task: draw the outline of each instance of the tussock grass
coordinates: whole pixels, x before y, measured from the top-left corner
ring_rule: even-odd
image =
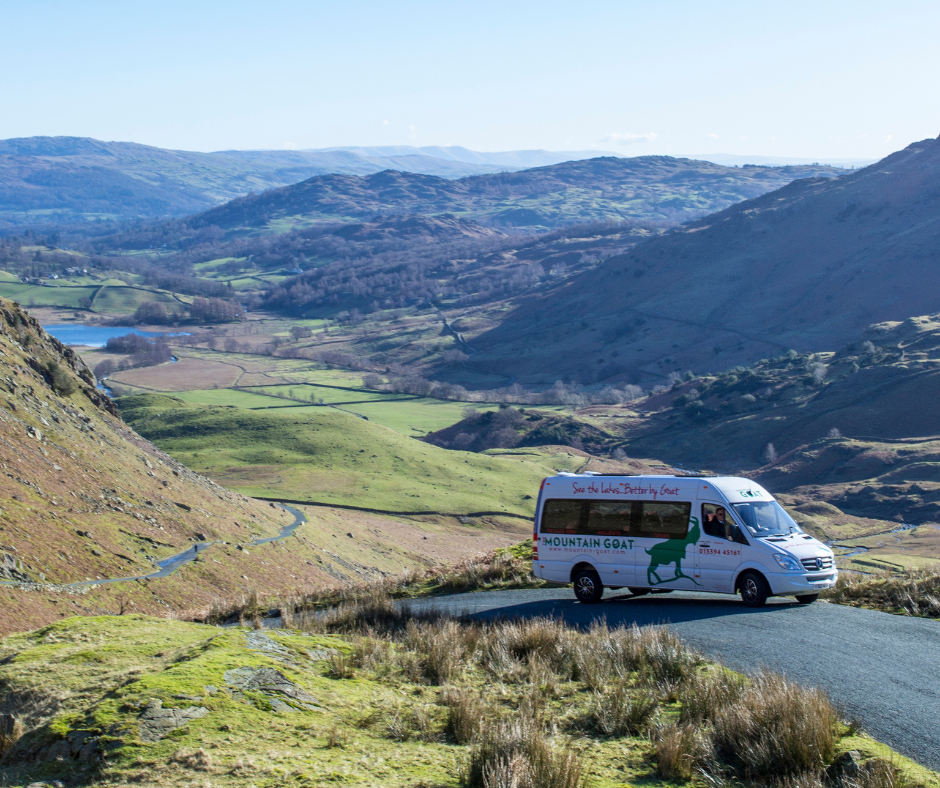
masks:
[[[623,680],[604,690],[595,690],[594,703],[590,713],[589,723],[597,730],[605,735],[618,737],[640,735],[646,731],[659,709],[660,697],[648,688],[638,692],[634,690]]]
[[[867,576],[845,572],[840,573],[836,586],[823,594],[831,602],[914,616],[940,618],[940,571],[924,569],[910,571],[897,575],[887,575]]]
[[[763,671],[753,677],[737,698],[715,710],[710,727],[710,737],[718,757],[731,766],[742,776],[749,778],[766,778],[781,774],[796,774],[824,769],[835,757],[840,730],[840,719],[832,703],[820,689],[802,687],[777,674]]]
[[[352,660],[390,679],[441,687],[437,701],[447,709],[442,726],[416,707],[411,712],[397,711],[385,722],[389,735],[399,741],[444,739],[473,747],[464,780],[467,786],[510,785],[579,785],[585,768],[559,734],[565,732],[613,739],[649,735],[652,759],[660,778],[683,781],[705,773],[716,779],[765,783],[776,779],[819,780],[837,753],[838,741],[846,729],[825,693],[762,670],[749,678],[708,664],[666,627],[610,627],[598,621],[586,633],[549,618],[495,621],[452,619],[433,612],[419,615],[377,592],[369,598],[343,604],[304,619],[311,632],[356,634],[362,638]],[[560,714],[559,699],[572,697],[576,691],[578,713]],[[505,708],[506,695],[516,700],[512,714]]]
[[[466,788],[580,788],[585,785],[584,767],[580,757],[570,748],[552,743],[541,726],[531,717],[523,715],[514,720],[500,722],[484,729],[482,736],[473,746],[463,780]]]

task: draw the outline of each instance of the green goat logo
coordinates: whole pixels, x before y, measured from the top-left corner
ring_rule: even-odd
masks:
[[[692,527],[684,538],[668,539],[644,550],[651,558],[647,571],[648,585],[652,586],[684,578],[689,579],[698,586],[702,584],[682,572],[681,563],[684,557],[688,546],[696,544],[701,534],[698,518],[691,517]],[[676,567],[675,576],[665,580],[660,577],[658,570],[661,566],[667,566],[674,563]]]

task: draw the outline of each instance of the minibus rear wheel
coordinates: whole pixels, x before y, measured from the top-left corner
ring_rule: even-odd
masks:
[[[587,604],[595,603],[599,601],[603,592],[603,586],[599,576],[594,570],[580,570],[574,575],[573,582],[575,595],[580,602]]]
[[[814,594],[796,595],[795,597],[798,603],[802,605],[807,605],[815,602],[819,595],[818,593]]]
[[[743,602],[745,606],[757,608],[763,606],[770,595],[770,589],[765,579],[759,574],[755,572],[746,572],[740,579],[739,584],[739,588]]]

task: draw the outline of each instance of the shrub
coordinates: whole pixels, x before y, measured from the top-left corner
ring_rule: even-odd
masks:
[[[53,360],[46,363],[46,370],[50,384],[55,393],[61,396],[69,396],[77,391],[78,385],[72,376],[55,361]]]

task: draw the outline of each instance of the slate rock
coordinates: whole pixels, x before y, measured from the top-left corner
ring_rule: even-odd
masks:
[[[295,684],[278,671],[272,668],[241,667],[226,671],[224,675],[225,682],[230,686],[243,691],[254,691],[266,694],[277,693],[295,701],[305,708],[312,710],[321,708],[318,703],[317,699]]]
[[[209,712],[207,708],[193,706],[177,709],[163,709],[161,700],[152,698],[138,719],[140,731],[140,739],[145,742],[157,742],[169,733],[183,726],[192,720],[206,716]]]

